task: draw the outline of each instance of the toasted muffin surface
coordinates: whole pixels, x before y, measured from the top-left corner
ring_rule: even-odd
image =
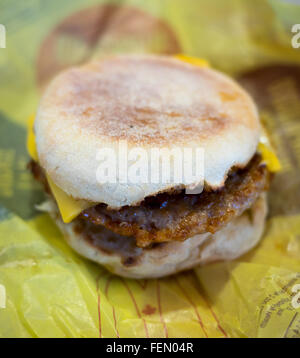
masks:
[[[77,68],[72,68],[62,73],[50,84],[41,101],[35,123],[35,129],[39,162],[53,181],[67,193],[75,198],[104,203],[115,208],[134,204],[142,200],[147,196],[171,189],[175,185],[171,183],[146,183],[138,185],[129,182],[121,183],[99,184],[96,177],[98,162],[96,156],[99,149],[106,147],[116,148],[118,140],[126,140],[129,149],[138,146],[148,150],[153,147],[200,147],[204,149],[205,160],[204,177],[206,185],[217,188],[223,185],[229,170],[236,165],[245,166],[249,161],[255,152],[260,134],[259,120],[255,106],[250,97],[232,80],[216,71],[191,65],[169,57],[142,55],[109,57]],[[183,186],[194,185],[184,181]]]

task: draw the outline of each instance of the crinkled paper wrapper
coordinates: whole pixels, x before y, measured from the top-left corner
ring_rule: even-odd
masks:
[[[25,2],[0,0],[1,21],[6,27],[6,49],[0,49],[0,337],[300,337],[300,169],[300,49],[291,48],[292,25],[300,21],[300,7],[291,1],[269,0],[250,1],[190,0],[170,0],[97,2],[93,1],[46,1]],[[264,236],[259,246],[238,260],[201,267],[169,278],[153,280],[129,280],[116,277],[100,267],[78,256],[65,243],[60,233],[48,215],[39,213],[34,207],[43,200],[42,190],[32,179],[25,167],[29,159],[25,149],[26,119],[34,111],[45,86],[54,75],[64,68],[110,52],[150,52],[168,54],[184,53],[205,58],[215,67],[235,77],[253,96],[258,104],[262,120],[270,133],[282,164],[282,170],[274,179],[269,196],[270,211]]]

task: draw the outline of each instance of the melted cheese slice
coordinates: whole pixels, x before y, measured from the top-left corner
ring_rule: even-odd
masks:
[[[210,67],[209,62],[201,58],[194,57],[183,54],[178,54],[174,56],[174,57],[184,62],[186,62],[193,65],[201,67]]]
[[[35,141],[35,134],[33,129],[35,117],[34,115],[31,115],[28,120],[27,137],[26,146],[27,144],[27,150],[30,156],[33,160],[37,162],[38,161],[38,157],[37,152]]]
[[[281,165],[279,160],[272,146],[266,133],[264,129],[263,129],[259,142],[257,150],[262,156],[263,161],[266,165],[268,167],[269,171],[274,173],[280,171],[281,169]]]
[[[48,183],[57,203],[60,212],[63,220],[65,223],[69,223],[81,213],[81,212],[89,207],[93,206],[96,204],[83,200],[77,200],[67,194],[52,181],[48,175],[46,175]]]
[[[65,223],[69,223],[75,218],[84,210],[96,204],[83,200],[77,200],[67,194],[53,182],[47,174],[47,180],[53,195],[56,201],[63,220]],[[258,146],[258,150],[261,154],[268,168],[272,172],[277,172],[281,169],[280,163],[273,149],[265,132],[261,136]],[[32,159],[38,162],[38,156],[35,141],[35,135],[33,129],[33,125],[35,116],[30,116],[28,124],[27,147],[28,153]],[[180,54],[175,56],[178,59],[197,66],[205,67],[209,67],[209,63],[205,60]]]

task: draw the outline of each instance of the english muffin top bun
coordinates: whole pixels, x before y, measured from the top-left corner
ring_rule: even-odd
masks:
[[[105,58],[63,72],[50,83],[40,102],[35,120],[34,127],[37,156],[31,164],[31,169],[36,179],[42,183],[49,199],[41,208],[49,212],[60,227],[71,247],[83,256],[103,265],[115,274],[136,278],[160,277],[214,261],[234,259],[254,247],[262,235],[267,210],[266,195],[270,179],[270,172],[258,146],[261,134],[261,128],[256,107],[249,95],[235,82],[226,76],[210,68],[187,63],[177,58],[148,55],[125,55]],[[125,171],[123,163],[119,167],[114,181],[99,181],[97,174],[99,163],[98,153],[108,148],[117,152],[121,141],[126,143],[126,150],[141,149],[147,154],[154,148],[160,149],[189,148],[203,150],[203,170],[178,181],[154,181],[136,182],[123,180]],[[140,155],[138,163],[142,166],[149,168],[149,157]],[[157,166],[151,173],[159,177],[164,175],[165,167]],[[199,183],[203,184],[203,191],[189,193]],[[199,157],[191,161],[193,169],[199,164]],[[161,151],[161,160],[167,159],[168,153]]]
[[[140,185],[130,183],[98,184],[96,173],[99,163],[96,154],[101,148],[114,147],[121,140],[127,140],[128,149],[138,146],[147,150],[151,147],[203,147],[205,155],[204,180],[206,185],[215,189],[223,186],[229,170],[234,166],[244,167],[256,151],[260,133],[260,126],[256,107],[248,94],[232,80],[217,71],[192,65],[171,57],[147,56],[121,56],[105,59],[67,70],[54,79],[46,91],[39,105],[35,123],[36,143],[40,163],[51,179],[68,194],[75,198],[104,203],[113,208],[136,204],[148,196],[172,189],[174,183],[147,183]],[[181,187],[196,184],[192,182],[181,182]]]

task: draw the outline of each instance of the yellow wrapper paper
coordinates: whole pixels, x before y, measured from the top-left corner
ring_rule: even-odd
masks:
[[[6,26],[6,48],[0,48],[0,337],[289,337],[300,337],[300,170],[300,49],[293,48],[291,26],[300,21],[300,6],[287,1],[273,0],[206,0],[96,1],[90,0],[21,2],[0,0],[0,23]],[[121,52],[147,52],[173,55],[184,54],[203,58],[214,67],[234,76],[252,95],[257,102],[262,120],[271,137],[272,143],[277,149],[282,168],[273,181],[269,196],[269,217],[263,239],[258,247],[239,259],[232,262],[213,264],[168,278],[156,280],[129,280],[116,277],[100,267],[80,257],[67,246],[58,230],[47,214],[39,213],[34,207],[43,201],[43,193],[26,168],[29,157],[26,151],[26,123],[30,114],[34,113],[43,90],[52,77],[63,69],[106,54]]]

